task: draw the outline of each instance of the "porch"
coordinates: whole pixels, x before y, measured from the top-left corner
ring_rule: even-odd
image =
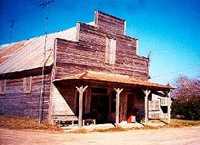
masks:
[[[72,76],[67,77],[61,80],[55,80],[54,83],[53,95],[55,100],[59,98],[56,97],[63,97],[63,100],[57,101],[54,105],[53,116],[55,120],[66,121],[71,121],[73,124],[77,122],[79,127],[89,124],[96,124],[111,123],[116,125],[114,126],[118,126],[120,122],[140,122],[142,119],[146,124],[149,119],[160,119],[159,114],[158,116],[154,115],[156,111],[160,111],[157,108],[161,106],[165,106],[165,115],[164,119],[167,119],[168,123],[170,120],[170,91],[171,87],[145,81],[137,80],[128,76],[116,74],[90,71],[88,71],[83,73]],[[64,112],[60,111],[55,111],[55,108],[62,108],[62,106],[58,104],[62,102],[65,101],[67,105],[64,109]],[[154,94],[161,97],[156,101],[161,103],[156,105],[155,101],[152,101],[152,95]]]

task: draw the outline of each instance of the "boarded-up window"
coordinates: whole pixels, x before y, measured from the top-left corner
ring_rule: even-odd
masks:
[[[106,38],[106,47],[105,58],[105,62],[109,64],[115,64],[116,58],[116,41],[117,40],[113,39]]]
[[[161,100],[161,106],[168,106],[168,98],[166,98],[162,97]]]
[[[6,80],[0,80],[0,94],[4,94],[6,90]]]
[[[31,92],[32,84],[31,86],[32,81],[32,77],[27,77],[23,79],[23,88],[25,93],[30,93]]]
[[[149,110],[154,111],[159,111],[160,109],[160,101],[158,100],[152,100],[154,101],[149,101],[148,105],[149,103]]]

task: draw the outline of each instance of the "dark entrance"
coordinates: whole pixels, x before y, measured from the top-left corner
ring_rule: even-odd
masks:
[[[107,89],[105,88],[92,88],[91,105],[91,111],[93,115],[96,120],[97,123],[104,123],[108,122],[108,116],[109,104],[109,100],[107,94]]]
[[[131,115],[136,115],[136,110],[134,102],[134,97],[136,97],[132,95],[134,94],[130,94],[126,97],[128,97],[127,100],[127,118]]]
[[[144,101],[143,97],[144,99],[143,95],[144,96],[143,92],[139,90],[140,91],[136,90],[133,90],[133,92],[128,94],[127,99],[127,116],[128,120],[129,120],[131,116],[135,116],[136,117],[136,121],[139,122],[140,122],[143,117],[144,119]]]

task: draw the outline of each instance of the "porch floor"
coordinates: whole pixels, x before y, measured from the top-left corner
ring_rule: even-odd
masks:
[[[63,127],[61,128],[63,128],[65,132],[79,132],[80,130],[84,131],[83,130],[86,132],[99,131],[97,130],[101,131],[108,130],[116,128],[112,123],[107,123],[103,124],[95,124],[97,125],[92,124],[87,126],[84,126],[80,128],[79,129],[78,125]],[[134,128],[142,128],[145,126],[139,123],[120,123],[119,126],[119,128],[125,129]]]
[[[93,124],[81,127],[80,129],[77,124],[72,126],[72,125],[65,127],[61,127],[63,128],[65,132],[75,132],[73,133],[80,132],[85,132],[102,131],[111,130],[117,127],[111,123],[107,123],[103,124],[95,124],[95,125]],[[118,127],[122,129],[140,129],[145,127],[145,126],[149,127],[156,128],[162,127],[166,125],[167,124],[162,121],[156,120],[149,120],[148,123],[144,124],[135,122],[136,123],[130,123],[124,122],[122,121],[119,125]]]

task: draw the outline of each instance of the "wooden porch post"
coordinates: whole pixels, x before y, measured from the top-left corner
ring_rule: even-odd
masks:
[[[167,104],[168,110],[167,108],[168,112],[167,112],[168,114],[167,118],[168,116],[167,120],[169,124],[170,123],[171,115],[171,97],[170,90],[167,95],[168,99]]]
[[[80,128],[83,124],[82,123],[82,118],[83,104],[83,94],[85,90],[86,90],[88,86],[83,87],[83,86],[79,87],[76,87],[76,88],[79,93],[79,112],[78,121],[78,125]]]
[[[147,123],[148,119],[148,97],[151,91],[149,90],[144,90],[145,97],[144,100],[144,104],[145,102],[144,106],[144,110],[146,111],[144,111],[145,115],[145,123]]]
[[[120,93],[124,90],[119,88],[116,89],[115,87],[114,89],[116,92],[116,119],[115,122],[117,127],[119,123],[119,109],[120,97]]]

